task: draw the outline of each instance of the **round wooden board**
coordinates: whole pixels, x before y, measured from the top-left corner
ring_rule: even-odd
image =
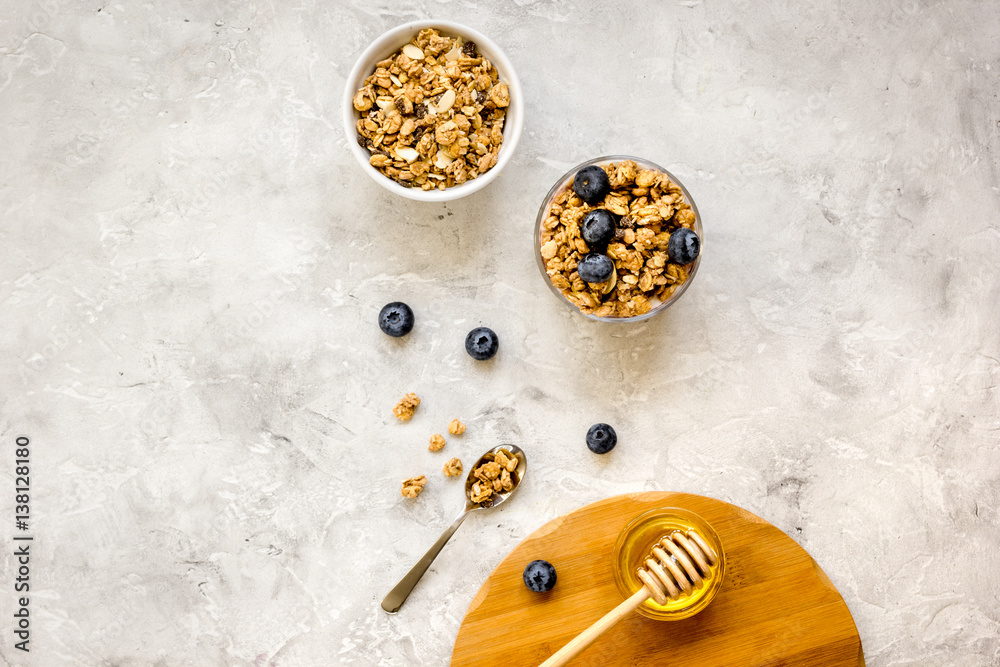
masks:
[[[719,500],[690,494],[651,492],[611,497],[551,521],[522,541],[497,567],[474,598],[461,625],[451,659],[451,666],[501,664],[522,667],[537,665],[623,600],[613,581],[611,555],[618,534],[631,519],[648,510],[668,506],[685,508],[704,517],[720,535],[728,560],[723,588],[703,612],[683,621],[655,621],[632,613],[569,664],[577,666],[657,665],[684,666],[865,666],[862,646],[853,618],[838,591],[810,555],[780,530],[747,511]],[[533,559],[547,559],[557,570],[558,582],[552,592],[541,594],[530,592],[522,582],[522,569]]]

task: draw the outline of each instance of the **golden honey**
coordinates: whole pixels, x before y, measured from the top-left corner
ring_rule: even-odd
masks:
[[[685,533],[694,529],[716,552],[719,561],[710,568],[709,576],[688,595],[681,595],[679,599],[669,600],[667,605],[659,605],[651,598],[637,608],[638,613],[657,620],[678,620],[692,616],[702,610],[713,598],[721,586],[725,572],[725,556],[720,539],[712,527],[700,517],[692,512],[678,508],[659,508],[647,512],[633,519],[620,533],[613,552],[614,571],[616,584],[623,597],[627,598],[644,586],[636,574],[649,556],[652,548],[660,539],[678,531]]]

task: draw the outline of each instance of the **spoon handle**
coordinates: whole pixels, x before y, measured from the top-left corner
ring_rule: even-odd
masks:
[[[401,607],[417,583],[441,550],[469,514],[469,510],[464,510],[452,524],[431,547],[426,553],[385,597],[380,605],[385,612],[392,614],[396,613]]]

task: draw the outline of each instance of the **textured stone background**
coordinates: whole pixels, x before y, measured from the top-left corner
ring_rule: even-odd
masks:
[[[844,596],[855,617],[870,665],[1000,665],[1000,326],[1000,191],[1000,7],[988,1],[779,2],[518,0],[514,2],[138,2],[0,0],[0,304],[0,435],[8,460],[17,434],[33,442],[32,654],[12,649],[13,592],[2,583],[0,657],[8,664],[67,665],[405,665],[446,663],[464,611],[488,573],[519,540],[551,518],[612,494],[653,488],[722,497],[772,521],[814,555]],[[422,205],[391,197],[364,174],[347,151],[339,115],[344,78],[364,46],[391,26],[425,16],[456,20],[483,30],[508,51],[524,83],[527,121],[518,153],[496,184],[448,205]],[[553,299],[534,264],[530,230],[544,191],[572,164],[608,152],[643,155],[673,170],[690,188],[705,218],[705,256],[696,282],[670,313],[643,325],[610,326],[586,322]],[[461,491],[438,474],[445,454],[469,458],[504,440],[525,446],[533,465],[524,489],[501,511],[469,518],[397,617],[383,615],[377,602],[461,509]],[[374,325],[379,307],[398,298],[415,307],[418,328],[405,340],[388,339]],[[495,328],[503,342],[496,361],[477,365],[463,351],[464,334],[481,323]],[[595,420],[615,424],[621,443],[609,457],[590,456],[582,437]],[[470,424],[466,436],[431,455],[425,441],[455,415]],[[425,399],[415,420],[400,425],[389,412],[397,397],[410,389]],[[417,502],[400,498],[399,480],[423,472],[432,480]],[[0,461],[8,516],[12,513],[12,460]]]

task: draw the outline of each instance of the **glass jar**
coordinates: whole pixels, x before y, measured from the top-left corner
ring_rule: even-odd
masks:
[[[616,542],[613,553],[613,562],[616,586],[624,598],[630,597],[644,585],[636,573],[648,557],[652,548],[660,539],[678,531],[684,533],[695,530],[718,555],[718,562],[710,568],[710,576],[689,595],[682,595],[678,600],[669,600],[667,605],[659,605],[651,597],[635,610],[646,617],[658,620],[678,620],[690,617],[705,608],[717,593],[724,579],[726,562],[722,543],[714,529],[700,516],[684,509],[668,507],[648,511],[632,520],[621,532]]]

